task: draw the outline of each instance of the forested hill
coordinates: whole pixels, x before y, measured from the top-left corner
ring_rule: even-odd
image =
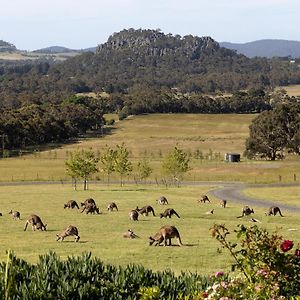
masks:
[[[273,86],[300,83],[300,70],[296,64],[292,65],[288,61],[277,59],[270,60],[263,58],[256,58],[250,59],[245,56],[228,49],[220,47],[218,43],[209,37],[199,37],[190,35],[182,37],[178,35],[165,34],[158,30],[127,29],[112,35],[107,42],[99,46],[96,53],[89,52],[69,59],[63,62],[50,65],[46,62],[36,64],[13,67],[0,64],[0,100],[3,107],[19,107],[29,103],[34,103],[38,104],[48,102],[57,103],[77,92],[96,92],[105,91],[111,93],[117,92],[126,95],[130,90],[142,87],[158,89],[175,89],[183,93],[202,93],[229,92],[255,87],[269,88]]]

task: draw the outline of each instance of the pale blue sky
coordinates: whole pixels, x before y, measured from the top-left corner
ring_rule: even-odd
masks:
[[[77,49],[91,47],[105,42],[112,33],[120,31],[125,28],[161,29],[165,33],[179,34],[182,36],[190,34],[200,36],[210,36],[217,41],[246,42],[262,39],[273,39],[300,40],[300,0],[83,0],[0,0],[1,7],[0,16],[0,39],[13,43],[20,49],[31,50],[57,45]]]

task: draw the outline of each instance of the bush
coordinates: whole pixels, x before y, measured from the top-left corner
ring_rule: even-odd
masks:
[[[232,266],[233,271],[239,271],[243,276],[238,276],[229,280],[224,280],[223,276],[218,276],[217,281],[204,292],[203,299],[250,299],[294,299],[299,295],[300,287],[300,251],[299,247],[293,251],[294,244],[293,241],[285,240],[276,232],[271,234],[264,229],[259,228],[258,226],[246,227],[243,225],[239,225],[237,230],[235,230],[239,244],[228,241],[229,230],[223,225],[214,225],[212,229],[212,235],[221,243],[222,247],[229,251],[235,262]]]

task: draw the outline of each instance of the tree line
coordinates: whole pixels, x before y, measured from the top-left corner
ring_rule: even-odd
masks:
[[[108,185],[112,173],[118,173],[120,177],[120,183],[123,187],[125,177],[133,172],[133,164],[129,157],[130,153],[127,147],[123,144],[112,147],[106,145],[102,153],[96,154],[92,149],[84,150],[79,150],[71,153],[70,158],[65,161],[67,174],[71,177],[74,182],[75,190],[77,187],[77,180],[82,179],[84,183],[83,189],[88,190],[88,181],[92,175],[99,171],[103,172],[107,177]],[[185,173],[190,170],[190,157],[188,153],[178,147],[174,147],[163,159],[162,166],[163,171],[169,178],[174,185],[179,185]],[[137,163],[135,174],[135,178],[136,182],[144,182],[152,173],[152,169],[149,162],[146,158],[142,158]]]

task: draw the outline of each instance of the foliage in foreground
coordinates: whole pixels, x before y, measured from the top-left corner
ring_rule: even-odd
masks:
[[[271,233],[257,226],[246,227],[240,224],[236,231],[238,244],[229,239],[230,232],[225,226],[215,224],[212,229],[212,234],[231,255],[234,260],[231,276],[226,275],[220,270],[210,277],[204,277],[190,273],[182,273],[177,277],[169,270],[162,272],[155,272],[138,265],[130,265],[122,267],[105,264],[98,258],[92,257],[90,253],[85,253],[80,257],[69,257],[64,262],[53,252],[40,257],[37,265],[31,265],[8,252],[7,261],[0,264],[0,293],[3,299],[146,299],[160,299],[199,300],[203,299],[220,300],[246,299],[251,300],[269,300],[300,299],[300,252],[299,245],[294,249],[294,242],[290,240],[285,240],[277,232]]]
[[[300,250],[298,245],[297,249],[293,250],[294,242],[290,240],[285,240],[276,232],[271,234],[267,231],[256,226],[248,227],[240,224],[235,231],[237,235],[238,244],[229,240],[228,236],[231,232],[223,225],[215,225],[212,229],[212,235],[221,243],[222,247],[229,251],[235,262],[233,265],[233,271],[238,270],[243,276],[227,280],[223,278],[223,274],[218,274],[218,282],[207,289],[203,296],[204,299],[221,299],[225,300],[242,299],[275,299],[299,299],[300,283]]]
[[[39,257],[39,262],[35,265],[30,264],[23,260],[16,257],[11,253],[8,253],[8,259],[6,263],[2,262],[0,266],[0,293],[4,299],[28,299],[32,300],[39,299],[137,299],[193,299],[188,295],[195,295],[197,291],[205,289],[208,285],[213,283],[211,279],[194,274],[190,274],[183,273],[176,277],[171,271],[155,272],[138,265],[129,265],[125,267],[121,267],[105,264],[98,258],[92,257],[90,253],[85,253],[79,257],[68,257],[66,261],[61,260],[55,253],[51,252],[50,253]]]

